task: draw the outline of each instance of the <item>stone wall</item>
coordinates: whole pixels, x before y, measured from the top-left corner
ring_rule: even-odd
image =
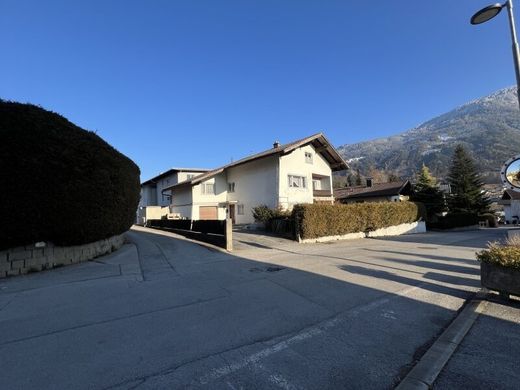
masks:
[[[426,233],[426,227],[425,222],[421,221],[411,223],[407,223],[380,229],[368,232],[364,232],[352,233],[339,236],[328,236],[310,239],[302,239],[298,238],[299,243],[311,243],[326,242],[340,240],[356,239],[368,237],[368,238],[372,237],[395,236],[405,234]]]
[[[118,235],[109,238],[86,244],[66,247],[55,246],[51,243],[39,243],[0,251],[0,278],[40,271],[53,268],[87,261],[119,249],[124,243],[124,235]]]

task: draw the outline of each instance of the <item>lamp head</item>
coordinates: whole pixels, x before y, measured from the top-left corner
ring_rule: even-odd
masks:
[[[471,24],[475,25],[483,23],[495,17],[502,9],[507,3],[503,4],[497,3],[488,6],[480,10],[474,14],[470,20]]]

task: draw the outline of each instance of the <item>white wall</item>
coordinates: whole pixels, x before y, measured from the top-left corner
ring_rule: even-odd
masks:
[[[507,223],[512,223],[513,221],[513,216],[517,216],[517,222],[519,217],[520,219],[520,201],[518,200],[510,200],[511,205],[504,205],[504,209],[505,219]]]
[[[313,203],[312,173],[329,177],[322,181],[322,188],[326,185],[328,180],[328,189],[332,189],[332,172],[328,163],[320,154],[315,152],[314,148],[310,144],[300,148],[287,155],[280,157],[279,178],[279,195],[278,204],[283,208],[291,209],[295,204],[302,203]],[[289,175],[306,176],[306,188],[293,188],[289,187],[288,180]],[[305,152],[309,152],[313,155],[313,160],[312,164],[306,163]]]
[[[183,218],[192,219],[192,203],[193,199],[192,194],[192,186],[184,186],[174,190],[172,198],[172,202],[170,206],[170,213],[175,214],[179,214]]]
[[[153,206],[157,206],[157,201],[156,190],[155,186],[150,185],[146,185],[141,187],[140,196],[139,207]]]
[[[222,220],[226,218],[227,185],[225,173],[221,173],[203,182],[192,187],[193,200],[192,219],[197,221],[199,218],[199,206],[218,206],[218,219]],[[202,194],[201,184],[214,184],[215,188],[215,194]]]
[[[235,209],[235,219],[237,224],[254,223],[251,208],[264,204],[272,208],[277,207],[278,195],[277,196],[278,182],[278,168],[279,156],[271,156],[242,165],[227,169],[227,183],[235,182],[235,192],[227,194],[227,201],[236,202]],[[238,205],[243,205],[244,211],[243,215],[238,215]]]

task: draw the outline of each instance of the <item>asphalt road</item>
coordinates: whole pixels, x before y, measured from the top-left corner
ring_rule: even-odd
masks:
[[[188,388],[227,389],[285,389],[392,388],[409,369],[433,339],[450,323],[467,298],[479,288],[478,267],[473,254],[488,241],[502,238],[506,230],[496,229],[451,233],[432,233],[383,239],[367,239],[324,244],[302,245],[270,237],[237,232],[238,250],[231,255],[187,241],[166,233],[137,228],[127,234],[130,243],[114,254],[83,264],[26,276],[0,280],[0,365],[2,369],[0,387],[8,389],[163,389]]]

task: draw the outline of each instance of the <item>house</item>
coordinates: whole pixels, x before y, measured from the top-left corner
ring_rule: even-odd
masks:
[[[147,219],[156,219],[168,213],[168,210],[163,208],[168,206],[171,202],[171,196],[170,191],[165,191],[165,188],[177,183],[194,177],[208,171],[207,169],[187,168],[172,168],[146,181],[141,184],[141,194],[137,214],[137,224],[144,224]]]
[[[395,202],[409,200],[412,188],[410,181],[404,181],[385,183],[373,183],[371,179],[367,179],[367,185],[365,186],[348,187],[336,189],[334,191],[334,195],[336,202],[342,203],[381,202]]]
[[[275,141],[272,148],[247,157],[166,188],[172,192],[171,212],[192,220],[207,219],[224,219],[228,216],[237,224],[254,223],[252,208],[261,205],[266,205],[271,208],[292,209],[293,205],[300,203],[324,202],[333,203],[332,182],[332,172],[348,169],[347,164],[321,132],[303,139],[282,145]]]
[[[520,193],[509,189],[505,189],[503,193],[501,200],[498,201],[498,204],[503,206],[504,212],[505,222],[509,224],[515,224],[519,222],[520,216]]]

